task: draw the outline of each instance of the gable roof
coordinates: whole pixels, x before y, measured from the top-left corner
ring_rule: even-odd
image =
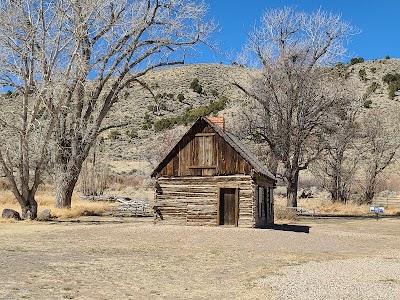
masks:
[[[153,177],[157,175],[173,156],[177,148],[182,141],[186,139],[193,134],[194,129],[197,128],[198,123],[205,122],[223,139],[253,168],[255,172],[262,176],[264,176],[276,181],[276,177],[272,173],[266,169],[263,165],[245,145],[239,141],[237,137],[231,134],[226,132],[219,126],[204,117],[199,117],[196,121],[192,126],[178,142],[171,150],[167,155],[154,170],[151,175]]]

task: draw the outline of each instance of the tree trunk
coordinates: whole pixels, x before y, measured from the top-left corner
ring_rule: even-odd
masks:
[[[373,200],[375,194],[376,182],[377,172],[375,171],[377,168],[375,167],[375,170],[374,170],[370,171],[369,177],[367,180],[367,182],[365,192],[365,197],[363,200],[363,204],[371,204]]]
[[[57,174],[56,183],[56,198],[55,207],[58,208],[71,208],[72,199],[72,195],[77,181],[78,179],[78,175],[72,174],[71,175],[68,171],[65,173],[59,173]]]
[[[33,220],[36,219],[38,206],[34,196],[34,194],[32,190],[30,190],[28,195],[24,197],[24,196],[18,193],[14,193],[20,205],[21,209],[21,218],[24,219],[29,219]]]
[[[82,166],[82,162],[77,162],[76,160],[72,160],[76,163],[67,160],[65,156],[59,156],[55,171],[56,173],[56,195],[55,208],[71,208],[72,199],[72,195],[80,173]]]
[[[33,220],[37,218],[37,203],[33,196],[30,200],[22,204],[20,204],[21,208],[21,218],[24,219],[29,219]]]
[[[332,202],[343,202],[343,196],[342,185],[341,181],[340,174],[337,170],[335,170],[335,174],[336,174],[331,180],[330,188],[331,198]]]
[[[373,183],[369,182],[366,188],[365,194],[365,198],[363,202],[365,204],[371,204],[373,200],[375,193],[375,180],[374,178]]]
[[[297,195],[298,185],[299,171],[298,170],[290,172],[291,176],[285,176],[287,181],[287,207],[297,207]]]

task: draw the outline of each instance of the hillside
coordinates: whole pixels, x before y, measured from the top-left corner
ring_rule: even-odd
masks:
[[[182,116],[189,110],[201,106],[209,105],[213,101],[217,101],[222,97],[226,97],[230,100],[225,115],[229,125],[230,113],[239,102],[243,95],[229,83],[231,78],[246,80],[249,70],[238,66],[230,66],[219,64],[200,64],[183,66],[161,69],[148,73],[143,80],[155,96],[159,96],[159,101],[158,111],[156,101],[148,90],[139,85],[135,85],[125,91],[124,96],[115,106],[107,122],[116,124],[129,123],[128,125],[108,132],[103,135],[104,143],[104,157],[114,173],[129,173],[136,169],[148,174],[150,167],[146,159],[146,154],[152,146],[154,141],[159,139],[160,133],[156,133],[152,128],[146,128],[146,124],[165,118],[175,116]],[[388,97],[388,85],[382,81],[382,77],[389,73],[400,73],[400,59],[384,59],[355,64],[346,68],[346,80],[350,80],[356,96],[364,99],[363,102],[370,101],[369,105],[370,109],[379,108],[384,110],[400,110],[400,95],[396,95],[392,101]],[[198,79],[202,89],[202,94],[194,92],[190,85],[194,78]],[[185,97],[183,101],[178,100],[179,93]],[[371,84],[377,87],[371,92]],[[184,128],[177,132],[184,132]]]
[[[228,99],[227,107],[232,107],[237,103],[241,96],[238,90],[231,85],[229,78],[236,78],[245,79],[248,71],[240,67],[223,65],[201,64],[199,65],[190,65],[161,69],[148,73],[142,80],[152,92],[137,83],[123,92],[123,96],[113,109],[107,121],[108,124],[119,124],[130,123],[126,126],[110,130],[103,134],[104,146],[104,155],[113,172],[119,173],[121,172],[130,173],[133,169],[142,170],[147,174],[151,168],[144,157],[148,150],[161,133],[154,131],[154,121],[172,117],[183,116],[188,112],[202,106],[206,106],[223,98]],[[192,82],[196,77],[202,89],[201,93],[196,92],[190,87]],[[181,128],[180,132],[184,132],[186,128]]]
[[[249,78],[249,74],[254,71],[235,65],[230,66],[221,64],[197,64],[158,69],[150,72],[140,80],[142,84],[135,83],[121,93],[119,101],[115,104],[106,120],[104,125],[121,125],[103,133],[100,138],[96,147],[96,160],[101,163],[101,169],[109,169],[108,174],[123,175],[141,174],[146,177],[165,151],[172,147],[174,143],[187,129],[196,116],[206,111],[218,111],[223,108],[222,114],[226,117],[227,127],[232,123],[232,115],[239,112],[240,103],[244,96],[238,89],[231,84],[233,79],[244,82]],[[386,110],[400,111],[400,94],[395,92],[393,100],[389,99],[388,86],[382,79],[385,75],[400,73],[400,59],[383,59],[359,63],[340,69],[342,74],[354,89],[354,94],[361,99],[366,107],[364,110],[381,108],[383,118]],[[13,105],[13,100],[5,98],[2,103],[4,115],[8,110],[4,107]],[[174,127],[173,131],[164,131],[162,127]],[[400,165],[393,168],[399,171]],[[179,124],[172,126],[174,122]]]

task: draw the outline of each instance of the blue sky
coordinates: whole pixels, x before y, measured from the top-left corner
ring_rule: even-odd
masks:
[[[220,26],[220,32],[214,34],[213,39],[219,42],[219,48],[224,52],[232,53],[232,57],[241,50],[247,38],[246,33],[250,31],[254,24],[259,23],[262,12],[270,8],[278,8],[286,6],[291,6],[303,11],[310,12],[320,8],[325,11],[341,14],[342,18],[361,30],[360,34],[353,37],[348,47],[348,58],[343,59],[346,63],[352,57],[362,57],[367,60],[383,58],[387,55],[394,58],[400,58],[400,0],[382,0],[378,1],[368,0],[304,0],[300,1],[286,0],[205,0],[210,6],[209,17],[214,17]],[[190,62],[231,63],[231,59],[203,48],[197,56]]]

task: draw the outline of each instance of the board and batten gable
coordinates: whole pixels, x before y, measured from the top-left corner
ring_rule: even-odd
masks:
[[[232,175],[237,174],[250,174],[252,169],[249,163],[244,160],[231,145],[228,144],[206,121],[201,122],[196,122],[194,126],[182,139],[174,148],[167,159],[158,167],[160,176],[174,177],[197,176]]]
[[[151,175],[157,178],[155,204],[162,213],[165,220],[188,225],[230,225],[244,227],[262,227],[273,222],[273,212],[266,210],[274,207],[266,201],[273,201],[272,190],[276,183],[275,177],[265,169],[251,153],[233,136],[225,132],[223,127],[217,125],[205,118],[199,118],[159,165]]]

